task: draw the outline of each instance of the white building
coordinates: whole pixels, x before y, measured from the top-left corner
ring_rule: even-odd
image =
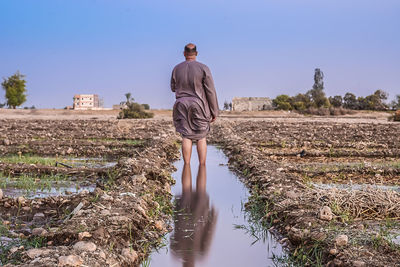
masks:
[[[273,109],[272,102],[271,98],[265,97],[234,97],[232,100],[232,110],[235,111],[252,111],[269,110]]]
[[[98,109],[102,108],[100,104],[100,102],[99,98],[97,94],[81,94],[79,95],[75,95],[73,98],[73,109],[76,110],[85,110]]]

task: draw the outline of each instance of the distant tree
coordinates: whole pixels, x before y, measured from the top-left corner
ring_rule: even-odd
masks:
[[[223,110],[229,110],[229,104],[226,100],[224,103]]]
[[[146,113],[144,105],[148,105],[146,104],[141,104],[134,102],[134,98],[131,97],[131,93],[126,93],[125,95],[126,101],[123,101],[119,104],[123,107],[119,114],[117,118],[119,119],[134,118],[134,119],[141,118],[152,118],[155,114],[147,112]]]
[[[26,82],[24,79],[25,75],[20,74],[18,70],[15,74],[7,78],[3,79],[2,87],[6,92],[5,96],[7,100],[7,106],[14,109],[18,106],[22,105],[26,100]]]
[[[292,110],[293,108],[292,103],[291,105],[292,99],[290,96],[286,95],[279,95],[274,99],[273,100],[273,105],[276,109],[281,110]]]
[[[354,109],[363,110],[367,110],[371,109],[370,106],[372,106],[368,103],[368,99],[364,97],[358,97],[357,100],[356,108]]]
[[[343,103],[343,99],[342,96],[338,95],[337,95],[333,97],[329,97],[329,101],[332,106],[337,107],[342,107]]]
[[[303,111],[308,108],[312,105],[310,96],[306,94],[302,94],[300,93],[298,94],[292,98],[292,104],[293,108],[299,111]]]
[[[0,103],[0,108],[3,108],[6,104],[7,103]]]
[[[150,105],[148,104],[142,104],[143,108],[146,110],[150,110]]]
[[[372,110],[386,110],[388,109],[388,105],[384,102],[386,101],[388,97],[388,93],[384,91],[379,89],[380,90],[376,90],[373,95],[367,97],[372,104],[371,107]]]
[[[232,102],[230,102],[229,105],[229,110],[232,111]]]
[[[349,93],[346,93],[343,99],[343,107],[349,109],[354,109],[352,110],[358,109],[358,104],[356,96],[354,94],[347,92]]]
[[[329,101],[325,95],[324,88],[324,84],[323,80],[324,76],[323,72],[318,68],[315,69],[314,78],[314,84],[312,89],[307,92],[307,93],[310,97],[314,106],[318,108],[321,107],[329,107]]]
[[[400,95],[396,95],[395,100],[392,101],[390,106],[392,106],[390,107],[394,110],[399,110],[400,108]]]

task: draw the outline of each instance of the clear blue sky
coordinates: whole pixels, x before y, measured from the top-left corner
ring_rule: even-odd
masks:
[[[400,93],[400,1],[396,0],[277,0],[273,1],[263,0],[231,1],[213,0],[190,1],[164,0],[143,1],[124,0],[0,0],[0,77],[7,77],[17,70],[26,75],[28,94],[27,106],[34,105],[41,108],[61,108],[72,103],[74,93],[98,93],[109,107],[123,100],[125,92],[131,92],[138,102],[148,103],[155,108],[170,108],[175,100],[169,88],[170,73],[174,65],[183,60],[182,54],[183,46],[189,42],[197,43],[199,54],[198,60],[208,65],[213,73],[220,104],[236,96],[275,96],[282,93],[293,94],[306,91],[312,87],[314,68],[319,67],[325,74],[326,93],[330,95],[343,94],[349,91],[365,96],[380,88],[387,91],[391,98]],[[4,91],[0,90],[0,102],[4,102]]]

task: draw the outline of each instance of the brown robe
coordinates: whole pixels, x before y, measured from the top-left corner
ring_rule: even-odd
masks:
[[[171,89],[176,95],[176,101],[173,108],[173,119],[176,130],[185,138],[193,140],[199,140],[206,137],[210,129],[210,121],[218,116],[219,110],[217,98],[213,80],[210,70],[206,65],[196,61],[184,61],[176,66],[173,70],[171,80]]]

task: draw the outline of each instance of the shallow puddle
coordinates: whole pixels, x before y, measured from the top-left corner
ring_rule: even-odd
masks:
[[[54,182],[50,184],[45,186],[41,185],[31,189],[21,188],[15,185],[15,181],[9,181],[8,178],[4,178],[0,177],[0,178],[8,181],[2,188],[3,194],[8,197],[15,198],[21,196],[28,198],[43,198],[47,197],[74,194],[81,193],[84,189],[92,193],[95,189],[97,185],[86,182],[82,183],[78,183],[70,181],[64,181]]]
[[[213,146],[208,146],[207,167],[199,167],[196,150],[194,146],[191,166],[184,167],[183,160],[177,161],[176,166],[178,170],[173,176],[177,182],[172,190],[175,197],[174,220],[174,230],[165,238],[168,244],[157,252],[153,252],[149,259],[151,267],[202,266],[273,266],[273,256],[279,257],[283,255],[282,246],[268,233],[259,239],[253,236],[246,230],[251,228],[248,223],[242,205],[247,201],[248,193],[246,188],[228,168],[227,159],[222,152]]]

